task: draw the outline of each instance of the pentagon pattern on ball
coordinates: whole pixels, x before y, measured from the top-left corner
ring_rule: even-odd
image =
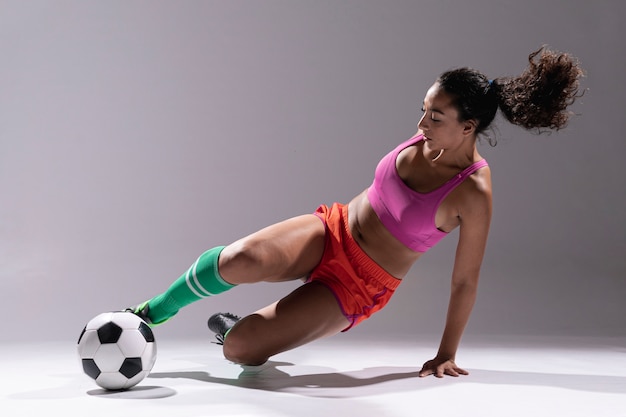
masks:
[[[156,345],[154,335],[149,326],[139,317],[129,312],[112,312],[100,314],[89,321],[81,333],[78,342],[78,353],[84,373],[91,378],[102,388],[113,390],[128,389],[140,382],[149,374],[156,360]]]
[[[143,366],[142,361],[140,356],[135,358],[125,358],[124,361],[120,367],[119,372],[127,378],[132,378],[138,374],[143,370]]]
[[[152,331],[148,325],[148,324],[142,321],[139,328],[139,332],[143,334],[144,337],[147,342],[153,342],[155,341],[153,332]]]
[[[97,332],[100,343],[106,344],[107,343],[117,343],[118,340],[122,333],[122,328],[113,322],[109,322],[98,328]]]
[[[85,373],[89,376],[95,380],[100,374],[101,372],[100,370],[93,359],[83,359],[82,362],[83,368]]]

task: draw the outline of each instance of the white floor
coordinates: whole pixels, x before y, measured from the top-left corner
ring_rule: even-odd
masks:
[[[73,342],[35,345],[0,345],[0,414],[4,417],[56,415],[89,417],[96,416],[285,416],[366,417],[435,415],[440,416],[626,417],[626,338],[487,338],[467,337],[457,362],[470,371],[470,376],[455,378],[416,378],[420,365],[433,354],[434,342],[392,342],[381,339],[360,340],[340,335],[276,356],[274,360],[257,369],[245,369],[222,359],[220,347],[207,340],[179,341],[159,341],[157,362],[150,375],[133,389],[125,392],[106,392],[82,373]]]

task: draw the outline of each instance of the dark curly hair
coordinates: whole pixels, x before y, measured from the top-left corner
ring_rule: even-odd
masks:
[[[544,46],[528,56],[529,66],[518,77],[501,77],[490,80],[480,72],[470,68],[462,68],[446,71],[438,77],[437,81],[442,89],[452,96],[461,120],[477,120],[476,134],[481,134],[491,125],[499,108],[507,121],[529,130],[536,129],[540,132],[544,129],[558,130],[565,127],[571,114],[567,109],[579,95],[579,80],[584,74],[577,60],[569,54],[551,51]]]

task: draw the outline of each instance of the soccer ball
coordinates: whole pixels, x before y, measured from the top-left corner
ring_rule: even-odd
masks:
[[[95,381],[97,385],[108,390],[123,390],[131,388],[143,380],[150,372],[156,360],[156,345],[153,332],[143,319],[130,312],[117,311],[99,314],[87,323],[78,340],[78,353],[84,373]]]

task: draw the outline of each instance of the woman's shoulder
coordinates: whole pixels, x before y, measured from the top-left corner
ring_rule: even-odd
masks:
[[[390,153],[398,154],[402,151],[410,147],[411,146],[418,144],[423,141],[424,137],[420,130],[418,132],[402,142],[396,146],[394,150]]]
[[[489,165],[484,164],[465,179],[459,187],[459,191],[463,193],[464,197],[463,199],[466,204],[477,208],[486,205],[491,206],[492,194],[492,190],[491,171]]]

